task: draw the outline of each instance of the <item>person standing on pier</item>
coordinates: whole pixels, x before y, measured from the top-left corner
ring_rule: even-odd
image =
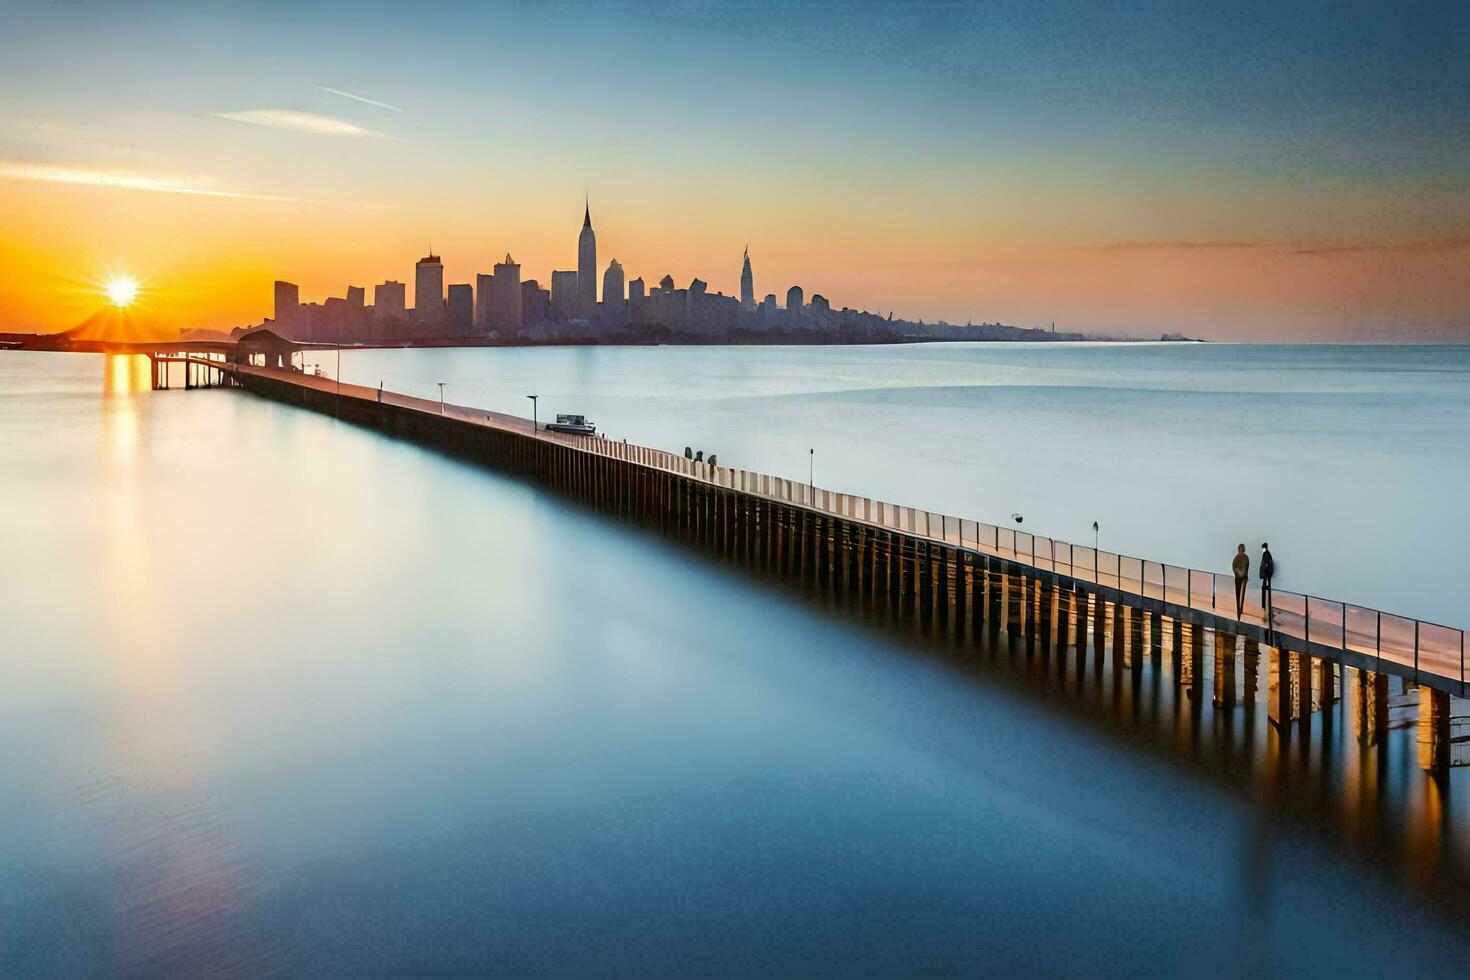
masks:
[[[1243,615],[1243,605],[1249,576],[1250,564],[1245,545],[1240,543],[1232,563],[1232,567],[1235,583],[1235,593],[1237,605],[1237,619],[1241,619]]]
[[[1269,625],[1271,608],[1272,592],[1271,580],[1274,574],[1274,560],[1269,549],[1268,543],[1261,544],[1262,552],[1259,567],[1259,573],[1261,581],[1261,604]]]

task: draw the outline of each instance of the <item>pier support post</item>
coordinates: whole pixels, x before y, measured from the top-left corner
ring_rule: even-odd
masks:
[[[1216,630],[1214,636],[1215,643],[1214,660],[1214,683],[1213,700],[1216,705],[1228,708],[1234,707],[1236,700],[1236,659],[1237,637],[1233,634]]]
[[[1355,671],[1355,680],[1352,698],[1354,733],[1360,743],[1366,746],[1375,745],[1380,741],[1388,726],[1389,699],[1388,694],[1388,675],[1360,669]]]
[[[1129,607],[1128,626],[1129,635],[1128,644],[1132,666],[1134,670],[1141,670],[1144,653],[1144,627],[1145,613],[1143,609]]]
[[[1020,634],[1024,604],[1024,578],[1018,571],[1012,570],[1005,575],[1005,587],[1007,592],[1006,613],[1006,629],[1008,636],[1015,638]]]
[[[1107,634],[1106,630],[1107,614],[1107,601],[1101,592],[1092,592],[1093,634],[1093,648],[1100,661],[1105,648]]]
[[[1422,686],[1418,689],[1420,700],[1417,724],[1417,737],[1418,761],[1422,770],[1438,774],[1446,772],[1451,764],[1451,703],[1450,694]]]
[[[1056,644],[1059,651],[1065,651],[1069,646],[1071,641],[1069,636],[1071,625],[1072,587],[1068,585],[1062,585],[1057,588],[1056,613],[1056,623],[1057,629]]]
[[[1130,660],[1127,655],[1125,630],[1127,614],[1125,604],[1115,601],[1112,605],[1113,618],[1112,629],[1112,653],[1115,670],[1121,666],[1131,666]]]
[[[1243,702],[1248,706],[1254,706],[1259,683],[1259,648],[1258,641],[1253,638],[1247,637],[1244,642],[1243,673]]]
[[[1204,667],[1204,627],[1196,623],[1190,623],[1184,653],[1181,659],[1180,682],[1189,692],[1192,697],[1196,695],[1202,687]]]
[[[1295,656],[1282,649],[1270,649],[1270,663],[1268,718],[1280,728],[1298,716],[1299,698],[1299,675]]]
[[[1308,653],[1290,655],[1296,666],[1296,692],[1298,699],[1296,711],[1296,719],[1306,722],[1309,718],[1311,713],[1315,709],[1312,659]]]

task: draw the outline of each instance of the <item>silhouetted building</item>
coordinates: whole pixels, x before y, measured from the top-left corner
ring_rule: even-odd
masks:
[[[685,331],[688,320],[688,290],[675,288],[674,281],[670,275],[665,275],[660,281],[659,288],[649,294],[649,317],[652,323],[677,331]]]
[[[443,265],[438,256],[431,254],[417,261],[415,273],[415,319],[421,323],[436,325],[443,323],[444,298]]]
[[[496,264],[490,286],[490,293],[487,305],[488,323],[490,329],[500,331],[517,331],[523,326],[520,267],[507,252],[504,262]]]
[[[396,281],[387,281],[374,287],[374,299],[373,316],[375,321],[380,324],[400,323],[406,319],[406,287],[404,283]]]
[[[778,309],[775,293],[767,293],[761,304],[761,322],[763,329],[770,329],[778,324]]]
[[[474,326],[478,332],[488,332],[488,305],[491,287],[494,277],[490,274],[477,274],[475,283],[476,287],[474,321]]]
[[[635,325],[645,325],[650,322],[645,290],[645,281],[639,277],[632,280],[628,285],[628,299],[627,303],[628,315],[628,322]]]
[[[578,250],[578,316],[590,319],[595,316],[597,302],[596,263],[596,241],[590,220],[590,201],[584,211],[584,225],[579,235]],[[555,293],[555,275],[553,281],[553,297]]]
[[[577,271],[553,271],[550,294],[551,318],[563,322],[579,317],[580,295],[578,289],[579,278]]]
[[[722,293],[704,296],[705,307],[702,314],[706,327],[706,332],[715,335],[723,335],[738,328],[741,311],[739,301],[735,296],[727,296]]]
[[[836,324],[828,300],[820,294],[813,294],[807,309],[814,326],[824,330],[832,329]]]
[[[747,247],[744,254],[742,270],[740,280],[740,308],[748,312],[754,311],[755,305],[752,271]]]
[[[474,293],[473,286],[469,284],[451,284],[448,288],[448,311],[451,328],[456,336],[468,336],[474,333]]]
[[[356,308],[363,308],[365,300],[365,291],[363,287],[353,286],[348,286],[346,297],[346,301],[349,306]]]
[[[712,331],[713,320],[706,299],[707,283],[695,277],[691,282],[686,294],[685,326],[690,332],[703,334]]]
[[[536,279],[521,282],[522,323],[526,328],[544,323],[550,318],[550,296],[549,291],[540,287]]]
[[[612,327],[622,327],[628,322],[624,300],[624,271],[619,262],[613,258],[603,276],[602,303],[604,320]]]
[[[299,288],[296,284],[279,280],[274,282],[274,293],[273,316],[276,330],[284,336],[292,336],[288,331],[294,328],[297,322],[300,307]]]
[[[795,327],[800,325],[803,307],[803,289],[798,286],[793,286],[787,291],[786,304],[788,319],[791,326]]]

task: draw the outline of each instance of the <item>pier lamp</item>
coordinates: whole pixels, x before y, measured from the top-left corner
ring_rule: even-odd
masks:
[[[533,402],[533,433],[537,432],[539,428],[538,418],[537,414],[538,410],[538,395],[534,394],[529,394],[525,396]]]
[[[812,495],[814,501],[814,448],[809,448],[809,490]]]
[[[445,382],[439,382],[437,383],[439,390],[439,403],[440,401],[439,410],[441,415],[444,414],[444,392]]]
[[[1094,531],[1095,539],[1094,548],[1095,552],[1099,546],[1099,523],[1095,520],[1092,524],[1092,528]]]

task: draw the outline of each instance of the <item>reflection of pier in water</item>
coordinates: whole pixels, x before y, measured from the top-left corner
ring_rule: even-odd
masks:
[[[346,384],[297,371],[184,355],[178,356],[201,375],[434,447],[525,477],[569,498],[802,588],[845,614],[898,626],[961,652],[970,667],[1039,686],[1049,700],[1155,741],[1247,788],[1255,797],[1304,813],[1372,851],[1399,854],[1420,878],[1461,882],[1457,896],[1467,902],[1465,843],[1447,829],[1452,767],[1470,765],[1470,712],[1466,706],[1462,632],[1288,593],[1286,614],[1269,621],[1257,606],[1238,619],[1217,609],[1216,577],[825,491],[756,473],[714,467],[643,447],[531,430],[528,420]]]

